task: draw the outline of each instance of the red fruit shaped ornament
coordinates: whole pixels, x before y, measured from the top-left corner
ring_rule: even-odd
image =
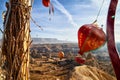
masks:
[[[50,3],[50,0],[42,0],[42,4],[46,7],[49,7]]]
[[[97,25],[93,23],[94,24],[86,24],[80,27],[79,31],[78,32],[78,44],[80,49],[79,54],[82,55],[85,53],[83,52],[87,52],[93,50],[94,50],[100,47],[104,44],[105,44],[106,40],[106,36],[102,29],[103,28],[98,27]]]

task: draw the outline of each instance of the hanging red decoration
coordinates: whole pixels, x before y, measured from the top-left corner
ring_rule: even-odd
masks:
[[[75,61],[80,64],[84,64],[86,60],[80,57],[75,57]]]
[[[42,4],[46,7],[49,7],[50,3],[50,0],[42,0]]]
[[[81,26],[78,32],[78,44],[80,49],[79,54],[82,55],[85,53],[83,52],[87,52],[93,50],[94,50],[100,47],[104,44],[105,44],[106,40],[106,36],[102,29],[102,28],[99,27],[95,24],[86,24],[82,26]]]

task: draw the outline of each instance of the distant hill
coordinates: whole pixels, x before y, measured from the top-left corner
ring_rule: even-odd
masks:
[[[56,43],[54,44],[59,43],[75,43],[73,42],[61,40],[59,40],[55,38],[32,38],[33,41],[32,44],[44,44],[48,43],[49,44],[53,44]]]
[[[59,40],[55,38],[32,38],[33,41],[32,44],[51,44],[64,43],[77,43],[75,42],[62,40]],[[2,39],[0,39],[0,44],[1,46]]]

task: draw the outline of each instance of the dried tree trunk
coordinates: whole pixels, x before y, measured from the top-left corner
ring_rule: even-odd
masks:
[[[4,32],[3,39],[2,50],[2,54],[5,55],[6,59],[5,64],[5,68],[7,73],[6,74],[6,80],[28,80],[29,78],[29,54],[30,50],[29,52],[30,40],[30,16],[31,4],[31,0],[10,0],[8,1],[10,2],[6,3],[7,11],[5,16],[4,25]]]

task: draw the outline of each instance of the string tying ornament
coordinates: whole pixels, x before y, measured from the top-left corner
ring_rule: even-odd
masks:
[[[100,13],[101,9],[102,6],[101,6],[97,16],[95,20],[92,24],[88,24],[82,25],[78,31],[78,45],[80,49],[79,54],[82,55],[87,52],[100,48],[101,46],[105,44],[106,40],[106,36],[102,28],[98,26],[96,22],[97,22],[97,19]],[[83,57],[78,58],[80,57],[76,57],[76,61],[81,64],[85,63],[85,59],[81,58]],[[104,0],[103,0],[102,5],[103,5]]]

